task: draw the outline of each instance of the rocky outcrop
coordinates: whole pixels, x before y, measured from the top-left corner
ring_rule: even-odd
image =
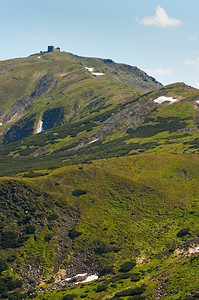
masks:
[[[23,109],[31,102],[36,98],[39,97],[50,88],[51,84],[53,84],[53,80],[52,76],[45,75],[40,81],[33,92],[29,95],[26,96],[20,100],[16,102],[10,110],[4,117],[2,121],[3,124],[11,120],[15,114],[19,113],[21,109],[22,110]]]

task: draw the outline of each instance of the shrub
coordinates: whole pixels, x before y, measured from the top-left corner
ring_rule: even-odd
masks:
[[[22,281],[19,279],[15,279],[13,278],[9,280],[8,283],[8,290],[11,290],[9,291],[16,289],[17,288],[21,288],[22,286]]]
[[[87,194],[87,191],[85,190],[79,189],[77,189],[73,191],[72,194],[74,196],[78,197],[82,195]]]
[[[25,296],[19,293],[16,292],[12,294],[9,294],[9,300],[19,300],[23,299],[23,296]]]
[[[138,273],[134,273],[132,274],[131,275],[131,280],[132,282],[136,282],[140,280],[141,278],[140,274]]]
[[[106,283],[102,283],[98,285],[96,289],[96,292],[102,292],[107,290],[108,286]]]
[[[0,259],[0,273],[8,269],[8,265],[7,264],[4,260]]]
[[[78,296],[74,294],[69,294],[64,296],[63,296],[62,300],[72,300],[76,298]]]
[[[190,230],[190,228],[185,228],[181,229],[177,234],[177,237],[183,237],[189,234]]]
[[[102,241],[97,241],[95,247],[95,253],[99,254],[111,252],[112,251],[112,247],[107,243]]]
[[[81,235],[82,235],[82,233],[78,231],[74,228],[69,231],[69,236],[72,240],[73,239]]]
[[[137,295],[130,297],[126,300],[144,300],[147,298],[145,296]]]
[[[24,242],[26,242],[28,240],[29,236],[27,235],[23,235],[21,236],[20,236],[17,242],[17,247],[19,247],[23,246]]]
[[[36,230],[36,229],[35,225],[33,225],[31,224],[27,226],[26,231],[27,234],[34,234]]]
[[[110,266],[104,266],[104,267],[99,273],[99,275],[100,277],[105,275],[108,274],[112,274],[113,272],[113,268]]]
[[[7,291],[11,291],[17,288],[21,288],[22,286],[22,281],[18,279],[12,278],[14,277],[6,276],[8,277],[1,278],[0,281],[0,293],[7,292]]]
[[[133,260],[129,261],[128,261],[122,264],[119,270],[121,272],[128,272],[132,270],[136,265],[136,262]]]
[[[48,221],[54,221],[58,219],[59,218],[58,214],[54,213],[56,212],[51,212],[53,213],[49,214],[48,218],[47,216]]]
[[[52,233],[46,233],[44,239],[47,243],[48,242],[52,239],[53,235]]]
[[[7,260],[8,262],[12,262],[16,260],[17,256],[16,258],[16,255],[11,255],[9,256],[8,256]]]
[[[2,248],[13,248],[17,247],[17,242],[18,234],[14,231],[5,231],[3,232],[2,233],[1,242]]]
[[[122,297],[131,296],[140,295],[145,292],[146,288],[145,285],[140,286],[142,287],[137,287],[133,289],[131,288],[130,288],[126,290],[124,290],[115,294],[116,297]]]

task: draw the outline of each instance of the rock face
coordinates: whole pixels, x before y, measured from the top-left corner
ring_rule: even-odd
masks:
[[[40,81],[36,88],[35,89],[31,94],[26,96],[20,100],[15,103],[8,113],[4,117],[2,122],[3,124],[11,120],[15,114],[20,112],[21,109],[23,109],[31,102],[36,98],[41,96],[50,86],[51,85],[53,80],[52,76],[44,76]]]

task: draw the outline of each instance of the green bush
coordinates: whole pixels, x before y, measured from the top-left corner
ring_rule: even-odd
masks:
[[[96,292],[102,292],[107,290],[108,286],[106,283],[102,283],[98,285],[96,289]]]
[[[138,273],[134,273],[132,274],[131,275],[131,280],[132,282],[136,282],[140,280],[141,278],[140,274]]]
[[[136,262],[133,260],[129,261],[128,261],[122,264],[119,270],[121,272],[128,272],[132,270],[136,265]]]
[[[73,191],[72,194],[74,196],[79,197],[79,196],[87,194],[87,191],[85,190],[79,189],[77,189]]]
[[[72,300],[76,298],[78,296],[74,294],[69,294],[64,296],[63,296],[62,300]]]
[[[15,248],[17,247],[17,243],[18,235],[15,231],[4,231],[3,233],[2,231],[1,244],[2,248]]]
[[[15,255],[12,255],[8,256],[7,260],[8,262],[12,262],[16,260],[17,256]]]
[[[122,297],[131,296],[140,295],[145,292],[146,288],[145,285],[140,286],[142,287],[137,287],[133,289],[131,288],[130,288],[126,290],[124,290],[115,294],[116,297]]]
[[[3,293],[9,291],[15,290],[17,288],[21,288],[22,286],[22,281],[18,279],[8,276],[7,277],[1,278],[0,279],[0,293]]]
[[[189,234],[190,232],[190,228],[184,228],[182,229],[177,233],[177,237],[181,237],[180,238],[185,236]]]
[[[26,231],[27,234],[34,234],[36,230],[36,229],[35,225],[33,225],[31,224],[27,226]]]
[[[126,300],[144,300],[147,298],[144,296],[140,295],[136,295],[131,297],[130,297]]]
[[[52,233],[46,233],[44,239],[47,243],[48,242],[52,239],[53,235]]]
[[[47,216],[48,221],[53,221],[58,220],[59,216],[57,213],[53,212],[50,214],[49,214],[48,218]]]
[[[20,236],[17,242],[17,247],[19,247],[23,246],[24,242],[26,242],[28,240],[29,236],[27,235],[23,235],[21,236]]]
[[[6,262],[2,259],[0,259],[0,273],[1,273],[9,268],[8,267],[8,266]]]
[[[81,235],[82,235],[82,233],[78,231],[74,228],[69,231],[69,236],[72,240],[73,239]]]
[[[112,247],[107,243],[102,241],[97,241],[95,247],[94,246],[95,250],[95,253],[100,254],[107,253],[112,251]]]
[[[100,277],[105,275],[108,274],[112,274],[113,272],[113,268],[110,266],[104,266],[104,267],[101,271],[100,269],[99,275]]]

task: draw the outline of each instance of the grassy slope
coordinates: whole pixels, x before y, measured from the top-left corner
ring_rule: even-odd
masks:
[[[79,253],[90,257],[87,262],[96,272],[110,265],[116,273],[123,262],[133,258],[137,260],[135,271],[142,275],[142,279],[134,284],[129,278],[120,280],[104,279],[108,286],[106,292],[96,293],[97,282],[57,292],[38,296],[38,298],[61,299],[64,294],[75,293],[88,299],[106,299],[129,286],[135,287],[145,283],[147,288],[144,294],[149,299],[153,299],[160,293],[164,299],[188,299],[188,293],[198,291],[198,255],[189,258],[186,253],[186,249],[199,243],[198,208],[198,156],[193,153],[198,153],[198,108],[195,103],[199,95],[198,91],[182,84],[171,85],[140,97],[141,90],[132,83],[135,74],[129,76],[128,66],[107,64],[103,60],[82,58],[64,53],[58,55],[45,55],[38,59],[38,55],[14,61],[15,68],[2,70],[3,93],[2,110],[5,115],[7,109],[5,104],[8,100],[8,108],[12,107],[16,100],[32,92],[37,84],[40,77],[46,74],[51,75],[57,79],[56,88],[40,98],[34,100],[25,114],[30,119],[34,111],[37,122],[45,110],[63,106],[66,112],[65,121],[72,115],[78,106],[74,123],[49,130],[40,134],[0,148],[0,176],[18,174],[17,177],[1,178],[0,183],[1,206],[0,223],[2,250],[0,255],[9,266],[9,270],[2,273],[0,280],[17,274],[22,276],[27,288],[38,286],[40,278],[47,280],[58,271],[58,266],[65,268],[70,265],[71,257],[78,257]],[[146,103],[150,105],[159,95],[178,96],[180,101],[171,105],[166,103],[152,109],[148,115],[135,126],[129,124],[131,113],[138,105]],[[90,140],[103,130],[108,118],[112,127],[101,140],[81,149],[68,151],[68,149]],[[5,247],[5,243],[2,239],[3,232],[15,231],[15,247]],[[83,66],[95,67],[97,71],[108,73],[108,77],[94,78]],[[38,276],[26,275],[28,264],[39,269]],[[73,240],[69,236],[69,230],[75,227],[82,234]],[[177,233],[184,228],[190,228],[189,232],[182,238],[177,237]],[[76,198],[72,193],[79,188],[87,193]],[[143,79],[144,74],[136,69],[132,70]],[[52,167],[69,166],[52,171]],[[182,249],[183,254],[177,254],[176,249]],[[10,94],[10,86],[14,89],[14,95]],[[26,84],[20,86],[17,80]],[[8,63],[1,62],[2,68]],[[10,257],[17,255],[12,262]],[[100,245],[101,253],[96,250]],[[75,265],[75,272],[83,272],[78,270]],[[11,73],[13,77],[7,80]],[[40,169],[45,171],[35,172]]]
[[[82,290],[79,286],[73,291],[81,296],[85,290],[89,290],[87,299],[104,299],[108,296],[130,285],[139,285],[146,282],[147,288],[146,294],[149,299],[153,299],[157,289],[167,276],[167,282],[163,290],[166,295],[170,295],[168,299],[179,299],[180,295],[184,296],[189,292],[193,292],[197,289],[198,279],[198,272],[194,267],[197,262],[197,255],[191,260],[185,256],[174,254],[174,250],[178,248],[184,249],[198,242],[198,210],[199,200],[198,173],[199,161],[197,155],[140,155],[93,162],[91,165],[75,166],[69,166],[53,172],[46,177],[38,177],[34,179],[16,179],[21,185],[26,184],[38,192],[38,196],[30,198],[33,206],[37,205],[37,209],[43,210],[40,221],[43,225],[36,225],[35,214],[30,212],[28,206],[21,206],[19,215],[23,221],[25,209],[31,213],[33,222],[36,227],[36,241],[31,234],[28,240],[18,251],[17,265],[23,266],[34,263],[39,257],[39,262],[44,268],[43,275],[47,276],[52,272],[53,260],[55,259],[54,246],[60,239],[59,230],[63,228],[61,220],[70,212],[73,216],[73,225],[75,219],[76,229],[83,234],[73,241],[72,248],[68,248],[65,254],[65,259],[83,252],[91,254],[90,263],[103,266],[112,266],[116,272],[121,264],[125,261],[133,258],[137,260],[136,272],[141,270],[145,271],[141,281],[135,284],[126,279],[122,284],[118,282],[114,288],[109,284],[108,292],[96,293],[92,290],[97,284],[86,285]],[[119,251],[109,250],[99,254],[95,252],[96,246],[100,244],[109,247],[115,246]],[[58,213],[58,219],[53,221],[55,226],[49,228],[49,216],[52,211]],[[181,229],[190,227],[190,232],[184,237],[179,239],[176,235]],[[14,227],[15,221],[9,217],[4,223],[7,230]],[[78,197],[72,196],[72,192],[77,189],[82,189],[88,193]],[[44,235],[50,231],[54,234],[51,242],[44,242]],[[8,249],[1,254],[5,258],[12,253],[12,249]],[[7,210],[1,212],[5,215],[12,212],[12,206]],[[62,299],[59,295],[52,294],[52,299]],[[0,182],[6,186],[6,178]],[[181,276],[185,277],[183,281],[178,280]],[[186,271],[192,268],[191,275]],[[175,292],[179,296],[170,296]],[[48,222],[43,221],[46,217]],[[12,266],[16,268],[15,262]],[[23,225],[25,230],[27,225]],[[19,226],[16,230],[21,230]]]
[[[25,109],[23,107],[17,110],[12,117],[11,122],[7,122],[0,128],[3,133],[12,125],[16,123],[19,128],[23,128],[24,124],[33,119],[33,127],[36,128],[45,111],[60,107],[64,110],[64,118],[61,123],[71,122],[74,118],[77,120],[84,117],[90,113],[96,116],[96,112],[109,110],[121,101],[128,101],[144,92],[153,90],[161,86],[160,84],[140,70],[136,68],[116,64],[108,65],[101,59],[92,59],[80,57],[67,53],[54,53],[39,55],[35,55],[25,58],[11,60],[0,62],[0,85],[1,101],[0,105],[1,113],[1,122],[4,117],[18,101],[31,94],[38,86],[40,81],[46,76],[51,78],[48,89],[39,96],[34,98]],[[105,72],[105,76],[99,77],[94,76],[84,68],[88,62],[91,67],[101,68]],[[26,136],[30,136],[29,132]]]
[[[152,153],[198,153],[198,108],[195,102],[199,95],[198,90],[188,87],[183,84],[174,84],[124,103],[117,105],[107,111],[97,111],[93,114],[91,113],[86,117],[70,124],[54,128],[27,139],[1,147],[0,152],[1,157],[0,161],[1,167],[0,174],[5,175],[14,174],[18,172],[52,168],[76,163],[117,156],[121,156],[129,154]],[[165,103],[155,107],[152,101],[160,95],[179,97],[180,101],[172,104]],[[132,126],[131,121],[135,117],[130,114],[140,106],[141,107],[139,111],[135,113],[135,116],[139,114],[142,118],[143,105],[149,110],[148,116],[145,112],[145,118],[136,125]],[[92,144],[88,145],[89,141],[93,140],[102,132],[106,132],[100,140]],[[73,148],[83,143],[88,144],[78,149]]]

